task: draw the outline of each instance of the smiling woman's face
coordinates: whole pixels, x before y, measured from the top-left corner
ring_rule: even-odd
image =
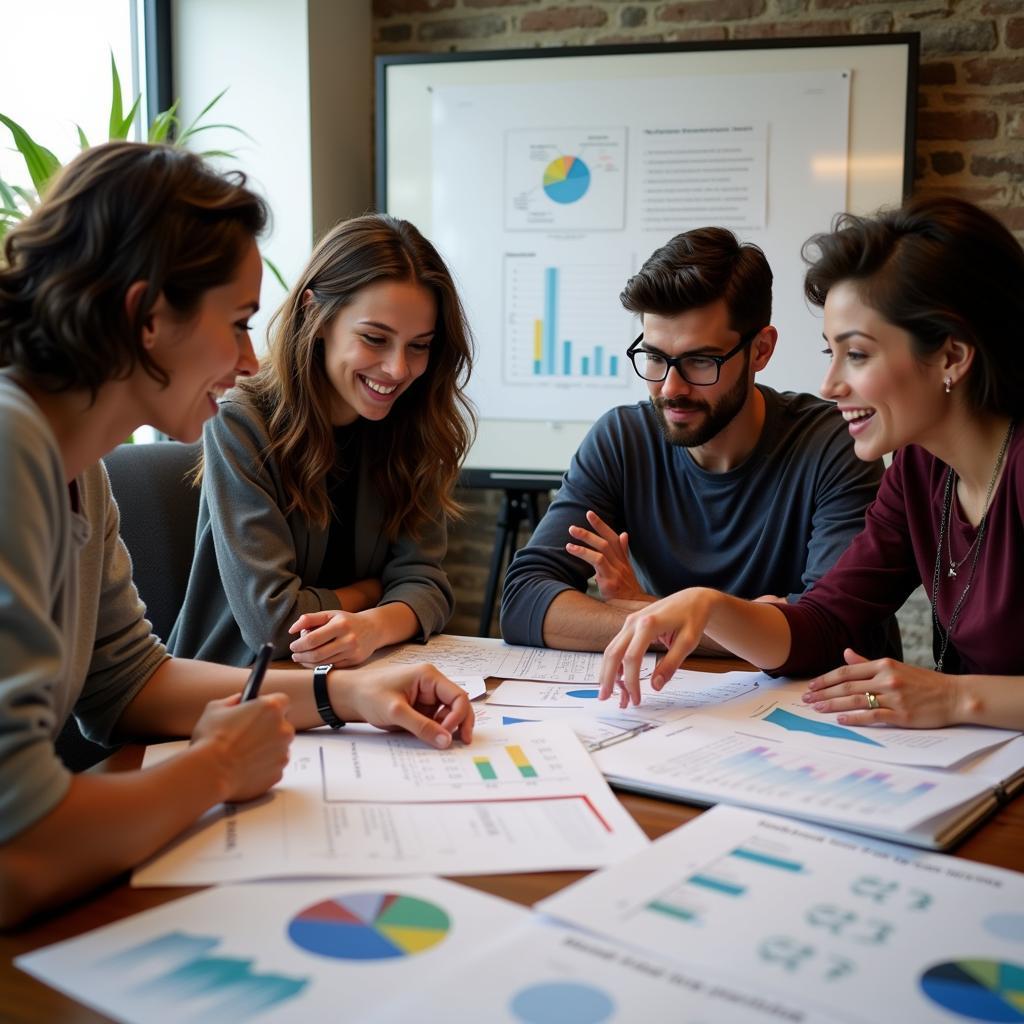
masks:
[[[382,281],[361,289],[351,303],[341,309],[327,325],[324,338],[326,372],[334,390],[331,402],[331,420],[336,425],[348,424],[360,417],[379,421],[389,414],[399,398],[427,369],[437,318],[437,303],[432,291],[414,281]]]
[[[944,392],[942,360],[938,353],[924,362],[914,354],[911,334],[887,321],[881,314],[863,302],[854,282],[844,280],[829,290],[824,307],[824,333],[831,361],[821,388],[822,396],[837,402],[853,438],[857,457],[871,461],[908,443],[923,444],[949,411],[949,398]]]

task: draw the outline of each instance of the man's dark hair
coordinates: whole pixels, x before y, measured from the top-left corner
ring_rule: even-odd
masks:
[[[630,278],[620,296],[623,306],[629,311],[640,314],[649,313],[670,317],[723,300],[729,312],[731,328],[742,335],[767,325],[771,322],[771,294],[773,275],[762,250],[751,243],[740,243],[732,232],[724,228],[706,227],[681,233],[653,253],[637,274]]]

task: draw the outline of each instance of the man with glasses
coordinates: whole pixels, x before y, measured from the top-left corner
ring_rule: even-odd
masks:
[[[846,425],[834,405],[806,394],[780,393],[753,381],[773,355],[778,333],[770,324],[772,274],[762,251],[721,228],[702,228],[678,235],[651,256],[622,292],[623,306],[641,317],[643,332],[626,351],[636,372],[646,383],[651,400],[610,410],[594,425],[576,454],[559,491],[527,546],[518,552],[506,576],[501,613],[501,630],[507,642],[575,650],[602,650],[636,607],[686,587],[707,586],[749,599],[792,600],[824,574],[863,525],[864,510],[875,496],[883,465],[858,461]],[[874,656],[900,653],[894,626],[879,635]],[[594,575],[599,597],[587,596],[587,581]],[[707,640],[701,653],[719,651]]]

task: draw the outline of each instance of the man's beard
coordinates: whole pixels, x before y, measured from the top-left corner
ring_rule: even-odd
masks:
[[[710,441],[729,425],[743,407],[749,394],[751,383],[745,367],[736,385],[714,404],[686,399],[651,398],[658,424],[665,440],[672,445],[690,448],[702,446]],[[704,413],[703,419],[690,426],[669,423],[665,415],[664,408],[699,411]]]

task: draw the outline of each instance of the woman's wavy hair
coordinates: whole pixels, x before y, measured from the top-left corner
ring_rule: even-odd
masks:
[[[333,388],[326,374],[323,339],[329,323],[365,287],[382,281],[414,281],[431,291],[437,300],[437,320],[426,370],[399,399],[394,410],[380,422],[364,425],[364,454],[383,499],[385,533],[393,540],[403,531],[415,537],[440,515],[457,519],[463,512],[452,493],[464,458],[475,432],[474,408],[463,391],[470,375],[473,351],[472,338],[451,274],[437,250],[410,222],[382,214],[369,214],[339,223],[317,245],[307,265],[270,323],[269,353],[256,376],[239,382],[239,390],[259,408],[268,426],[269,444],[266,455],[278,463],[287,498],[286,515],[296,510],[321,527],[331,519],[325,481],[336,459],[330,408]]]
[[[230,281],[250,244],[268,222],[265,202],[246,188],[242,173],[219,174],[194,154],[176,147],[114,141],[82,152],[57,175],[37,209],[7,234],[0,263],[0,365],[17,367],[47,391],[88,390],[93,398],[105,381],[128,377],[137,366],[165,386],[169,377],[142,345],[143,323],[161,294],[184,322],[194,314],[205,291]],[[142,300],[129,314],[124,295],[139,280],[147,284]]]
[[[926,361],[952,336],[975,346],[975,357],[966,379],[966,397],[973,408],[1018,418],[1024,408],[1024,361],[1021,356],[1021,338],[1024,331],[1024,251],[1010,232],[993,216],[966,201],[951,197],[913,198],[902,207],[866,217],[845,213],[834,219],[832,231],[811,237],[802,250],[808,266],[804,290],[809,302],[822,307],[831,288],[844,281],[854,282],[861,300],[911,336],[913,352]]]

